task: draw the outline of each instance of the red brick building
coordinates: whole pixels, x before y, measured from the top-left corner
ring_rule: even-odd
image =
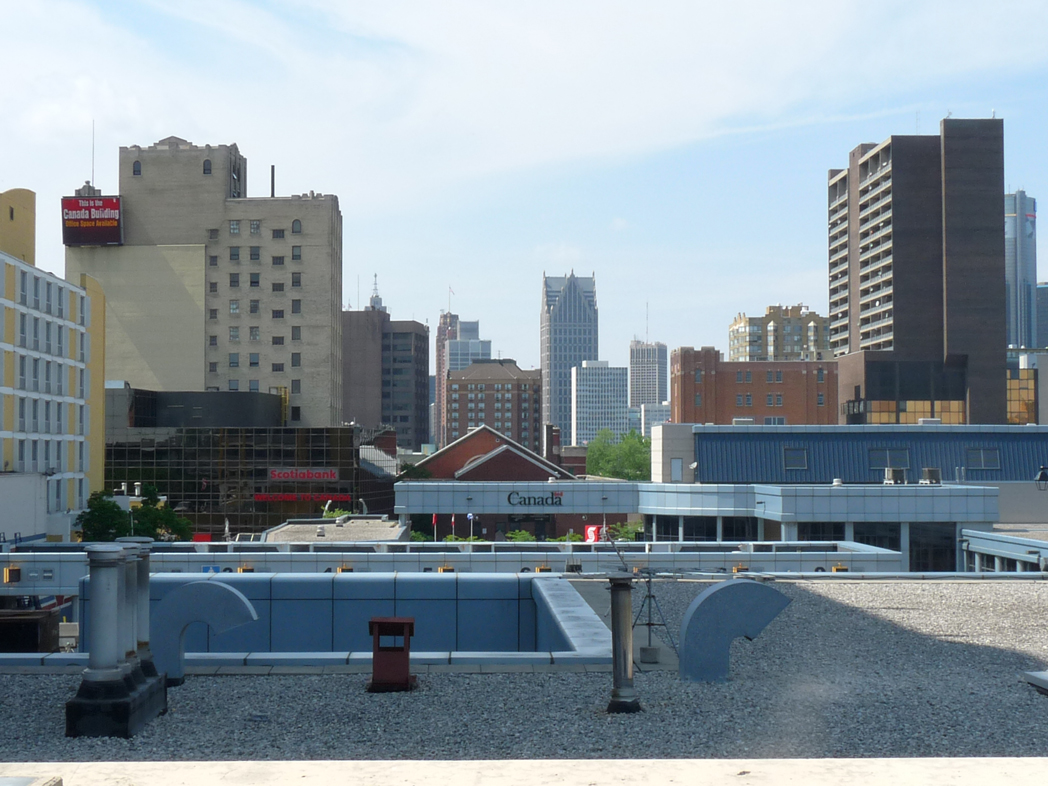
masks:
[[[670,367],[671,420],[676,423],[706,423],[730,425],[734,418],[752,418],[755,425],[807,425],[836,424],[838,420],[838,386],[836,361],[725,362],[716,348],[681,347],[672,352]]]
[[[466,369],[450,372],[445,383],[445,431],[443,444],[449,445],[478,426],[487,426],[500,432],[517,443],[538,453],[542,446],[541,409],[541,372],[537,370],[521,370],[513,359],[477,359]]]

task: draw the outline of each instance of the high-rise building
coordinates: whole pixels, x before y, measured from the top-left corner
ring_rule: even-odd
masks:
[[[235,145],[199,146],[171,136],[149,147],[121,147],[119,154],[119,236],[108,245],[66,243],[66,273],[71,281],[84,272],[100,281],[107,297],[107,379],[128,381],[133,387],[163,391],[239,390],[275,393],[285,397],[289,426],[332,427],[342,423],[341,295],[342,289],[342,220],[337,197],[315,193],[287,196],[247,197],[247,162]],[[100,197],[90,186],[78,190],[77,197]]]
[[[92,492],[102,490],[105,453],[104,423],[105,299],[97,282],[83,275],[77,285],[38,269],[28,261],[0,251],[0,317],[0,359],[0,411],[0,497],[3,501],[0,530],[8,539],[18,533],[27,538],[46,536],[50,540],[67,540],[73,523]],[[36,244],[29,241],[26,257],[33,259]],[[44,523],[34,532],[33,521]],[[34,235],[35,225],[30,227],[29,239]]]
[[[740,312],[729,328],[729,362],[756,361],[784,361],[821,360],[831,358],[829,319],[819,315],[802,304],[785,307],[779,305],[767,307],[764,316],[752,317]]]
[[[671,352],[671,420],[676,423],[705,423],[729,425],[739,418],[751,419],[755,425],[832,425],[838,422],[837,361],[746,361],[724,362],[719,351],[712,347],[681,347]]]
[[[1005,195],[1005,258],[1007,341],[1009,346],[1030,348],[1037,345],[1038,312],[1037,308],[1036,217],[1036,199],[1027,196],[1024,191],[1019,190],[1014,193]]]
[[[399,446],[416,450],[429,441],[429,327],[411,320],[392,320],[378,293],[377,285],[366,309],[342,312],[341,330],[343,367],[342,411],[347,423],[354,423],[366,429],[376,429],[382,426],[392,426],[396,429]]]
[[[521,370],[513,359],[479,359],[464,369],[450,371],[446,382],[448,431],[445,438],[449,444],[463,436],[472,428],[487,425],[529,449],[537,450],[542,443],[541,414],[541,373],[537,370]]]
[[[578,277],[572,272],[565,276],[557,277],[543,276],[542,305],[540,319],[540,358],[543,388],[542,401],[542,414],[544,421],[560,428],[563,434],[571,429],[572,392],[571,369],[581,365],[583,361],[596,361],[598,357],[598,312],[596,298],[595,276]]]
[[[644,405],[658,405],[668,399],[668,358],[666,345],[658,342],[650,343],[634,340],[630,342],[629,388],[629,407],[639,408]]]
[[[941,417],[945,422],[1002,423],[1006,421],[1006,350],[1003,149],[1003,123],[1000,119],[943,119],[938,136],[893,136],[878,145],[864,143],[850,152],[848,168],[829,171],[828,187],[830,342],[838,361],[842,422],[868,423],[867,413],[876,412],[894,422],[913,422],[922,417]]]
[[[1040,349],[1048,347],[1048,282],[1042,282],[1037,284],[1036,293],[1037,319],[1037,330],[1036,347]]]
[[[572,446],[584,446],[594,439],[601,430],[608,429],[617,439],[629,430],[628,395],[628,369],[609,367],[608,361],[594,361],[586,360],[571,368],[571,402]]]
[[[466,368],[476,360],[491,359],[491,343],[487,340],[481,340],[479,334],[479,321],[460,321],[459,316],[449,312],[442,312],[438,326],[436,340],[436,393],[435,408],[437,423],[437,429],[433,437],[441,448],[450,442],[446,437],[448,429],[446,399],[446,382],[449,371],[458,371]]]

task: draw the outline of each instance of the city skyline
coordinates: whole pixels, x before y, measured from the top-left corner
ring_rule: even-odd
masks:
[[[724,327],[740,311],[753,313],[772,302],[802,302],[825,314],[825,172],[855,140],[932,131],[942,117],[1005,117],[1005,188],[1042,195],[1048,171],[1039,143],[1048,127],[1044,40],[1048,12],[1022,6],[1022,27],[1009,23],[1009,4],[988,19],[977,3],[913,3],[880,20],[883,34],[854,56],[857,81],[846,84],[833,75],[838,42],[861,34],[865,21],[846,8],[826,4],[789,15],[772,3],[742,9],[667,7],[654,12],[601,11],[602,28],[589,26],[596,6],[531,12],[466,5],[453,10],[471,14],[469,29],[426,7],[350,10],[313,0],[278,8],[247,3],[37,3],[5,8],[4,48],[22,67],[18,79],[0,87],[0,98],[13,110],[0,134],[4,148],[20,151],[0,171],[0,190],[23,186],[39,193],[38,254],[41,269],[62,272],[58,197],[91,176],[93,120],[95,185],[113,194],[118,147],[176,135],[198,144],[238,144],[256,171],[247,196],[268,196],[267,164],[275,164],[278,195],[315,190],[338,195],[346,218],[342,304],[358,309],[374,273],[383,275],[385,297],[405,317],[435,326],[453,288],[452,310],[483,321],[492,344],[525,367],[539,367],[538,317],[528,294],[543,271],[558,276],[573,268],[601,276],[605,355],[614,366],[627,364],[629,339],[659,340],[670,346],[727,345]],[[743,67],[722,52],[720,41],[747,40],[759,55]],[[280,100],[258,107],[259,79],[276,95],[296,95],[296,112],[286,112]],[[164,82],[164,92],[128,87],[129,67],[143,84]],[[222,101],[214,106],[199,96],[219,94],[214,74],[223,73]],[[1010,67],[1017,57],[1028,65],[1018,77]],[[83,69],[85,41],[91,66]]]

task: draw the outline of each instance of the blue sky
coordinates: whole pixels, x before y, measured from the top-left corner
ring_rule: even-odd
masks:
[[[630,338],[647,336],[673,346],[727,345],[727,326],[738,312],[759,313],[769,304],[803,302],[822,312],[826,307],[825,179],[828,168],[843,166],[850,148],[895,134],[934,133],[942,116],[1005,118],[1007,185],[1044,197],[1048,130],[1048,4],[975,2],[791,3],[755,1],[736,7],[720,3],[535,2],[515,5],[466,2],[203,2],[0,0],[0,47],[19,78],[0,81],[0,189],[25,186],[38,192],[38,263],[59,273],[63,267],[57,199],[90,177],[91,120],[96,126],[96,185],[115,191],[117,147],[178,135],[199,144],[236,142],[249,161],[249,196],[267,194],[269,164],[277,164],[277,191],[337,193],[344,217],[344,302],[356,307],[369,296],[373,274],[394,317],[436,323],[453,287],[452,308],[464,318],[477,319],[496,352],[536,366],[541,273],[596,273],[602,358],[624,366]]]

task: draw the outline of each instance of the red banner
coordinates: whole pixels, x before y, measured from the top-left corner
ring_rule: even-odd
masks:
[[[121,197],[62,197],[63,243],[68,246],[86,246],[119,245],[123,244]]]

